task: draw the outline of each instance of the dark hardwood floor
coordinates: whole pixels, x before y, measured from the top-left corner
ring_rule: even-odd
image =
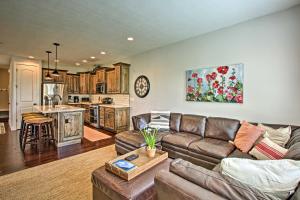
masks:
[[[31,148],[28,144],[24,153],[20,150],[18,134],[19,136],[19,131],[11,131],[7,123],[5,122],[6,134],[0,134],[0,176],[14,172],[46,163],[64,158],[99,148],[114,144],[114,134],[103,130],[100,131],[112,136],[111,138],[106,139],[94,142],[91,142],[83,138],[81,144],[77,144],[71,145],[64,147],[57,148],[53,145],[44,145],[42,153],[39,154],[35,148]]]

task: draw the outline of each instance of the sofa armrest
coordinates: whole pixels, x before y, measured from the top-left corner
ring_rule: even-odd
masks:
[[[173,200],[213,200],[211,199],[218,200],[224,200],[226,199],[222,197],[191,182],[177,175],[167,171],[161,170],[163,171],[158,172],[154,180],[157,193],[158,200],[172,199]]]
[[[225,198],[233,200],[238,200],[242,199],[247,200],[254,200],[271,199],[273,198],[264,193],[254,188],[242,183],[228,177],[223,176],[218,172],[206,169],[200,166],[195,165],[187,161],[180,159],[176,159],[171,163],[170,167],[170,171],[175,174],[203,188],[219,195]]]

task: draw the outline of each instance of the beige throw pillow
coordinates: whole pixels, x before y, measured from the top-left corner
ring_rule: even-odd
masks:
[[[271,128],[273,127],[266,126],[262,124],[258,124],[258,126],[262,128],[262,129],[266,131],[266,132],[265,136],[267,137],[274,142],[282,147],[285,147],[286,143],[289,141],[291,133],[291,126],[285,127],[286,128],[281,127],[277,129]]]

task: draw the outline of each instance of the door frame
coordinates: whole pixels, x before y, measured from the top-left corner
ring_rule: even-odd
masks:
[[[38,81],[37,79],[38,89],[38,95],[37,93],[38,98],[37,102],[41,102],[40,97],[41,99],[41,74],[42,62],[39,60],[31,60],[17,57],[13,57],[11,58],[10,67],[10,80],[9,89],[10,93],[9,100],[10,105],[9,108],[9,123],[11,130],[16,130],[20,127],[17,127],[17,86],[17,69],[18,65],[22,65],[31,66],[37,67],[38,71],[37,73]]]

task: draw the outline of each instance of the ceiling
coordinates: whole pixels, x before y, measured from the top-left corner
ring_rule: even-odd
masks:
[[[300,0],[184,0],[78,0],[0,0],[0,54],[23,56],[26,57],[30,55],[38,59],[46,59],[46,50],[54,50],[53,42],[60,42],[59,55],[60,62],[72,64],[95,55],[96,59],[92,63],[84,64],[89,66],[93,63],[108,63],[153,49],[203,34],[248,20],[289,8],[299,4]],[[134,37],[134,41],[126,41],[129,36]],[[106,51],[107,55],[101,55],[100,51]]]

